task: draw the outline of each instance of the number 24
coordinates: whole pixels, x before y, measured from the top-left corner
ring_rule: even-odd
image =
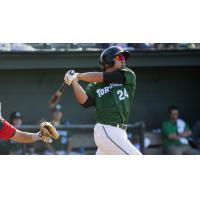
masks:
[[[129,98],[129,96],[125,88],[123,89],[125,90],[119,90],[117,91],[117,95],[119,95],[119,99],[120,101],[126,99],[124,98]]]

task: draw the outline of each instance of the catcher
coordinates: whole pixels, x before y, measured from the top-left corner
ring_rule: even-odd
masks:
[[[57,139],[59,136],[55,128],[48,122],[44,122],[40,125],[40,129],[39,132],[35,133],[24,132],[17,129],[10,124],[0,116],[0,139],[7,140],[11,139],[12,140],[19,143],[31,143],[40,140],[44,140],[42,141],[51,143],[52,141],[52,139]]]

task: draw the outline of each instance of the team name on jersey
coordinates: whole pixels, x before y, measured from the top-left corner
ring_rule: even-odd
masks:
[[[108,86],[104,87],[97,90],[96,91],[97,95],[100,97],[101,97],[106,94],[110,92],[113,88],[122,86],[122,84],[112,83]]]

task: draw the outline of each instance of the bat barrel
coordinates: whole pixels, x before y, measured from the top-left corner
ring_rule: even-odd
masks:
[[[59,101],[64,92],[66,85],[64,82],[59,88],[52,96],[48,103],[50,108],[53,108]]]

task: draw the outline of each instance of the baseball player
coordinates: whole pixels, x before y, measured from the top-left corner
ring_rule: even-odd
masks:
[[[102,72],[75,73],[75,70],[69,70],[65,75],[64,79],[65,83],[72,86],[74,94],[77,100],[82,106],[87,108],[91,106],[96,106],[96,124],[94,128],[94,139],[96,144],[98,148],[96,154],[99,155],[105,155],[109,154],[114,155],[142,155],[130,142],[127,137],[126,129],[131,106],[133,99],[136,86],[136,77],[134,72],[130,69],[125,66],[125,61],[129,56],[129,52],[125,51],[121,48],[117,46],[113,46],[104,50],[100,56],[100,61]],[[85,91],[78,82],[79,80],[89,83]]]

